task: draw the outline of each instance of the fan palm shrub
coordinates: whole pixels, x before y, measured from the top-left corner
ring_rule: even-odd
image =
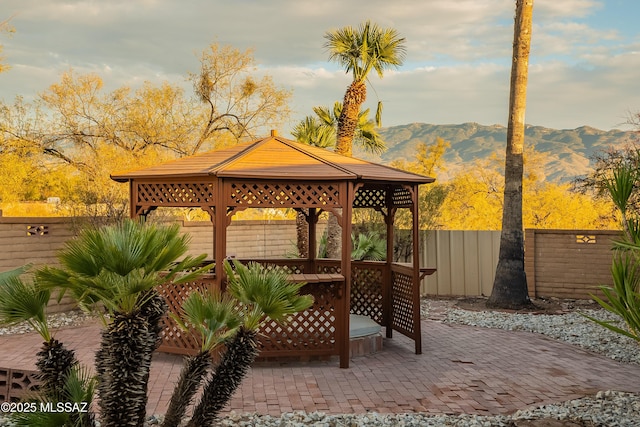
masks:
[[[70,293],[85,310],[100,310],[105,328],[102,332],[100,347],[96,355],[96,368],[99,379],[98,390],[102,426],[142,426],[145,418],[147,398],[147,388],[152,354],[159,344],[160,321],[167,311],[166,304],[154,287],[170,281],[177,284],[192,281],[211,266],[200,267],[206,255],[197,257],[187,256],[177,262],[187,252],[189,237],[180,235],[178,224],[168,227],[145,224],[139,221],[127,220],[115,225],[83,230],[78,238],[68,242],[58,256],[61,267],[45,267],[36,272],[37,280],[49,288],[57,288]]]
[[[380,261],[385,259],[386,255],[386,241],[375,232],[372,231],[360,233],[356,236],[353,232],[351,236],[352,246],[351,259],[359,261],[366,260]],[[318,258],[325,258],[328,256],[326,246],[327,248],[327,233],[325,232],[320,239],[318,253]]]
[[[67,348],[53,337],[47,320],[46,309],[50,296],[50,291],[41,286],[35,281],[23,281],[20,276],[29,270],[29,265],[11,271],[0,273],[0,325],[10,326],[26,321],[43,339],[42,348],[37,354],[38,377],[40,381],[39,391],[32,397],[41,402],[91,402],[95,380],[79,365],[74,351]],[[82,413],[62,413],[56,414],[44,412],[18,414],[13,418],[16,425],[34,426],[39,425],[67,425],[88,426],[93,425],[93,416],[90,412]]]
[[[240,316],[237,312],[238,301],[227,294],[222,294],[216,291],[206,293],[194,292],[189,295],[182,304],[180,316],[172,314],[173,318],[182,329],[195,335],[201,346],[198,354],[186,358],[167,410],[162,427],[177,427],[182,420],[188,407],[192,402],[194,396],[212,364],[211,352],[225,342],[237,329],[241,322]]]
[[[258,354],[257,332],[261,324],[269,319],[279,322],[285,322],[290,315],[309,308],[313,302],[313,297],[309,295],[301,296],[299,292],[304,283],[290,283],[286,273],[277,270],[267,269],[256,263],[250,263],[246,266],[234,259],[233,265],[225,261],[224,268],[228,277],[227,292],[237,300],[241,323],[225,342],[226,347],[219,362],[203,387],[202,396],[194,410],[192,419],[187,425],[191,427],[211,426],[218,414],[231,398]]]
[[[41,392],[34,395],[35,399],[56,409],[58,402],[68,405],[75,404],[79,411],[43,411],[14,413],[11,418],[12,426],[21,427],[51,427],[56,426],[91,427],[95,426],[95,416],[91,410],[91,402],[95,393],[97,379],[86,367],[76,364],[69,371],[64,380],[60,394],[54,398]]]
[[[351,238],[352,240],[352,254],[351,258],[354,260],[365,260],[380,261],[385,259],[386,255],[386,240],[380,238],[378,234],[374,232],[366,232],[356,235],[352,234]]]
[[[46,309],[50,296],[50,291],[41,287],[35,282],[25,282],[19,276],[28,270],[28,266],[11,271],[2,273],[0,277],[0,324],[9,326],[24,322],[28,323],[44,340],[41,350],[37,354],[37,360],[36,364],[40,372],[41,390],[53,398],[60,394],[66,377],[73,366],[77,364],[77,360],[73,351],[66,348],[57,340],[51,334],[46,315]]]

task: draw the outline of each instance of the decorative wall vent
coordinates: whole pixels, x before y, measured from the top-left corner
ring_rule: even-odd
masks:
[[[43,236],[48,235],[48,226],[46,225],[27,225],[26,228],[26,235],[29,236]]]
[[[583,244],[595,244],[596,242],[596,236],[594,235],[576,235],[576,243]]]

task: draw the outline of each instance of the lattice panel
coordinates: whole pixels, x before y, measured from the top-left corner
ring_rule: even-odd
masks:
[[[353,266],[352,271],[350,313],[368,316],[379,324],[383,324],[383,285],[382,281],[383,275],[383,266],[378,267],[376,266]]]
[[[250,183],[233,183],[231,186],[231,198],[233,204],[241,206],[266,207],[285,207],[324,206],[328,205],[335,206],[339,206],[339,191],[337,186],[329,184],[306,185],[300,184],[286,184],[268,183],[264,184]]]
[[[319,263],[316,268],[317,270],[317,274],[341,274],[341,267],[339,263],[335,264],[336,263],[329,264]]]
[[[281,354],[299,354],[315,355],[338,354],[338,344],[336,340],[337,321],[336,312],[339,302],[338,292],[341,284],[336,283],[308,284],[301,289],[301,294],[310,294],[314,296],[314,303],[312,307],[291,317],[285,325],[281,325],[275,322],[267,322],[259,329],[259,337],[260,357],[272,357]]]
[[[415,326],[413,323],[413,312],[415,308],[413,302],[413,294],[412,289],[413,285],[412,276],[397,272],[392,272],[392,290],[393,312],[393,326],[398,327],[410,334],[415,333]]]
[[[9,402],[15,402],[20,401],[27,393],[38,390],[39,381],[37,378],[38,372],[18,369],[0,369],[0,401]]]
[[[288,274],[304,274],[304,263],[298,264],[288,264],[284,265],[264,262],[259,262],[268,270],[273,270],[281,272]]]
[[[371,208],[380,209],[386,207],[386,191],[383,189],[372,189],[362,188],[356,192],[353,203],[353,208]]]
[[[393,206],[399,208],[403,207],[407,208],[412,206],[412,196],[410,191],[406,189],[402,188],[395,188],[392,195]]]
[[[162,339],[162,343],[159,350],[164,352],[184,354],[196,354],[199,350],[200,346],[196,339],[190,334],[180,329],[174,320],[169,316],[163,317],[163,329],[160,335]],[[169,307],[169,312],[177,314],[180,313],[181,305],[191,292],[208,289],[211,282],[201,281],[177,285],[171,283],[162,285],[158,288],[158,292],[164,297]]]
[[[210,182],[194,182],[190,183],[137,183],[137,205],[164,206],[177,206],[181,207],[194,206],[212,206],[215,204],[214,193],[214,184]]]

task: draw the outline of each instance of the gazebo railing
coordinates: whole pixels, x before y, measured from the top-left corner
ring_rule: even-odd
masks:
[[[321,357],[340,354],[340,333],[349,333],[346,329],[346,305],[344,301],[344,278],[338,274],[315,274],[304,273],[307,260],[285,260],[265,260],[255,261],[268,267],[280,269],[291,275],[294,280],[307,283],[301,288],[301,294],[311,294],[314,298],[314,303],[310,308],[293,316],[284,324],[268,321],[262,325],[258,331],[260,351],[259,357],[263,358],[296,356],[304,358]],[[169,315],[163,319],[162,341],[159,351],[175,354],[195,355],[201,346],[193,335],[182,330]],[[179,313],[181,305],[192,291],[202,291],[215,288],[215,274],[207,274],[197,281],[179,285],[168,283],[159,287],[160,294],[165,297],[171,313]]]
[[[344,279],[340,274],[340,260],[320,259],[312,261],[304,259],[264,259],[254,261],[270,268],[280,269],[301,281],[309,282],[301,290],[302,294],[314,295],[314,304],[309,309],[294,316],[284,326],[274,322],[266,322],[259,331],[260,347],[260,357],[300,356],[307,357],[334,355],[339,354],[339,337],[345,326],[347,306],[344,302]],[[413,270],[410,266],[394,263],[389,268],[385,262],[365,261],[352,261],[351,298],[348,305],[350,313],[368,316],[381,325],[399,332],[418,342],[420,338],[420,327],[416,323],[416,292],[413,288]],[[160,351],[181,354],[196,354],[200,345],[190,334],[180,330],[171,318],[167,317],[164,321]],[[182,285],[166,284],[160,287],[160,292],[166,299],[171,312],[178,313],[181,305],[190,292],[214,288],[215,284],[215,274],[208,274],[198,281]],[[242,259],[243,263],[252,261]]]
[[[392,312],[391,323],[393,329],[414,340],[416,344],[416,350],[421,349],[421,338],[419,297],[418,290],[413,288],[413,269],[411,266],[395,263],[391,267],[391,292]]]
[[[384,310],[386,299],[384,292],[384,282],[385,272],[387,268],[386,263],[382,262],[368,261],[352,261],[351,288],[350,313],[355,314],[368,316],[379,324],[385,326]],[[340,263],[338,260],[324,259],[319,259],[315,261],[316,267],[318,273],[340,273]]]

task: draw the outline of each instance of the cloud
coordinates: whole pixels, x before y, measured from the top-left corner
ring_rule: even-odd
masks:
[[[12,70],[0,76],[4,80],[0,97],[10,101],[17,93],[31,98],[59,80],[61,73],[72,67],[76,73],[95,72],[103,77],[107,91],[123,85],[135,86],[144,81],[160,82],[166,80],[191,90],[185,80],[186,72],[198,70],[197,54],[215,41],[242,49],[253,48],[262,73],[271,74],[276,82],[295,91],[292,106],[298,113],[292,121],[309,113],[313,105],[329,105],[342,98],[350,78],[335,64],[329,63],[323,37],[327,30],[372,19],[381,26],[396,28],[407,40],[408,53],[406,65],[380,80],[373,76],[368,107],[373,107],[378,98],[385,102],[385,125],[410,122],[457,123],[468,121],[505,124],[513,31],[514,0],[432,0],[420,3],[414,0],[327,0],[320,5],[317,0],[235,0],[191,0],[187,2],[175,0],[3,0],[3,9],[7,15],[17,14],[12,22],[17,31],[11,39],[0,39]],[[617,26],[593,27],[592,22],[610,5],[598,0],[535,0],[527,121],[533,124],[558,127],[589,125],[606,128],[616,125],[627,110],[640,108],[631,95],[639,93],[634,70],[638,68],[639,40],[629,40]]]

